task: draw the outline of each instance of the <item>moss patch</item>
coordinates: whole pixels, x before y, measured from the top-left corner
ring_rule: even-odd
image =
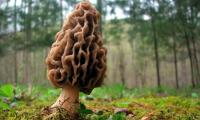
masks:
[[[151,97],[133,98],[107,99],[99,99],[101,98],[91,100],[81,99],[81,101],[86,106],[80,109],[85,109],[80,112],[80,116],[81,114],[82,119],[91,120],[99,120],[112,119],[116,118],[120,120],[127,119],[134,119],[138,120],[144,118],[154,119],[173,120],[200,120],[200,100],[197,98],[188,98],[171,96],[169,97]],[[45,106],[50,105],[54,100],[48,102],[39,100],[35,100],[29,103],[25,102],[19,102],[17,107],[12,109],[2,110],[0,112],[0,118],[6,120],[39,120],[43,119],[48,120],[62,120],[64,119],[69,120],[66,112],[61,109],[58,109],[52,114],[44,117],[44,112]],[[132,114],[131,116],[122,114],[115,113],[115,109],[119,108],[127,108]]]
[[[80,96],[80,103],[79,116],[76,120],[80,119],[89,120],[137,120],[144,119],[155,120],[159,119],[166,120],[200,120],[200,102],[199,95],[200,97],[199,89],[173,90],[166,88],[162,90],[162,93],[157,93],[155,89],[133,89],[129,90],[121,86],[105,87],[105,86],[94,90],[91,95],[88,96],[81,93]],[[53,104],[55,101],[57,96],[59,96],[60,90],[58,89],[52,89],[48,88],[40,87],[35,88],[31,94],[25,94],[26,89],[21,90],[16,92],[19,93],[17,98],[13,97],[13,95],[9,95],[11,86],[6,85],[8,92],[7,94],[5,90],[0,98],[0,120],[40,120],[44,119],[49,120],[59,119],[64,120],[69,120],[70,118],[67,114],[67,112],[62,109],[57,109],[50,115],[48,111],[48,106]],[[118,92],[111,92],[115,90]]]

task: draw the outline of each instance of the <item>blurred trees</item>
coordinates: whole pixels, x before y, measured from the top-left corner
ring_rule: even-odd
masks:
[[[157,0],[142,0],[144,1],[136,0],[125,1],[117,0],[113,0],[115,1],[110,1],[108,5],[112,8],[112,12],[114,15],[117,11],[113,12],[115,10],[116,6],[121,8],[127,15],[127,22],[133,27],[130,27],[129,39],[131,45],[133,45],[132,42],[136,40],[135,36],[139,35],[141,40],[136,42],[144,43],[141,45],[154,46],[154,55],[156,64],[155,65],[157,77],[157,86],[161,85],[162,81],[160,77],[160,68],[160,61],[161,57],[165,57],[173,52],[174,60],[175,77],[176,83],[176,87],[179,88],[178,67],[177,61],[180,57],[182,61],[183,60],[189,58],[190,62],[191,78],[191,83],[194,88],[198,82],[200,77],[199,72],[198,50],[197,44],[199,44],[199,39],[197,33],[199,32],[200,4],[199,0],[161,0],[163,1]],[[178,52],[184,53],[186,48],[189,56],[183,58],[183,55],[178,56]],[[139,48],[139,51],[147,52],[145,51],[147,50]],[[147,38],[147,42],[143,42],[142,41]],[[160,51],[165,51],[164,53]]]
[[[182,82],[185,82],[181,78],[180,65],[189,60],[190,67],[187,67],[190,72],[190,80],[193,87],[200,83],[200,70],[199,62],[200,50],[199,46],[200,42],[200,4],[199,0],[121,0],[95,0],[97,8],[102,13],[101,26],[100,31],[103,31],[104,38],[108,47],[112,46],[116,46],[118,50],[117,67],[119,69],[120,79],[123,84],[126,84],[126,73],[127,69],[126,64],[129,63],[134,69],[128,71],[135,76],[130,79],[140,81],[143,87],[148,81],[148,72],[155,71],[156,80],[154,80],[159,88],[165,81],[163,70],[166,68],[163,66],[164,62],[172,63],[173,67],[172,69],[176,88],[180,87]],[[5,55],[9,52],[13,54],[14,69],[13,70],[15,83],[16,85],[21,73],[18,70],[22,68],[17,64],[19,61],[18,52],[23,51],[23,55],[24,81],[31,81],[30,74],[32,74],[30,64],[36,63],[37,61],[34,56],[37,56],[36,51],[44,49],[50,46],[53,40],[55,33],[59,30],[66,15],[79,0],[20,0],[22,1],[14,0],[6,0],[0,2],[0,53]],[[126,54],[129,54],[127,49],[128,47],[123,45],[126,41],[131,49],[130,59],[126,60]],[[153,69],[147,70],[151,60],[154,62]],[[119,10],[123,11],[123,18],[121,18],[122,14],[119,14]],[[113,71],[115,76],[119,71]],[[115,58],[111,58],[112,61]],[[152,77],[155,74],[151,74]]]
[[[6,55],[10,53],[13,57],[13,63],[14,83],[16,85],[20,76],[21,81],[26,82],[31,88],[33,80],[31,70],[36,62],[39,62],[34,58],[32,60],[32,53],[34,57],[35,56],[34,54],[37,50],[45,47],[50,46],[55,34],[59,29],[61,23],[63,19],[63,16],[61,16],[62,10],[61,4],[54,0],[42,0],[44,1],[36,0],[25,0],[21,1],[15,0],[9,0],[5,1],[1,1],[0,8],[0,16],[1,14],[0,21],[0,50],[2,54]],[[17,53],[21,51],[23,52],[22,59],[23,57],[23,65],[18,65],[20,59],[17,54]],[[22,74],[20,69],[23,69],[23,76]],[[8,72],[12,75],[12,70]]]
[[[177,12],[176,19],[179,23],[178,26],[180,30],[180,33],[185,41],[185,45],[187,49],[188,55],[190,60],[191,72],[191,76],[192,86],[195,87],[195,85],[198,81],[199,84],[200,75],[197,53],[196,43],[198,38],[197,39],[197,35],[199,31],[197,32],[199,25],[198,27],[199,22],[199,18],[200,16],[198,15],[200,10],[199,7],[200,9],[199,1],[195,0],[179,1],[181,0],[174,0],[175,6]]]

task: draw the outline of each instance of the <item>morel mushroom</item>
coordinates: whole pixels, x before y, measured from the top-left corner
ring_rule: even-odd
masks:
[[[82,93],[90,94],[93,89],[101,85],[103,81],[105,75],[106,67],[106,54],[107,52],[105,47],[103,47],[103,43],[101,34],[99,31],[99,19],[100,15],[98,11],[88,2],[82,2],[76,5],[75,9],[68,17],[65,21],[60,31],[56,34],[55,39],[56,39],[52,46],[48,55],[46,59],[46,63],[48,67],[48,78],[52,83],[55,87],[62,88],[62,92],[56,102],[51,107],[60,107],[66,109],[69,113],[69,114],[73,115],[77,112],[77,108],[79,105],[79,92],[84,92]]]

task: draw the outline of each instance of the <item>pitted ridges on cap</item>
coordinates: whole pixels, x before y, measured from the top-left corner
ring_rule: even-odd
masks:
[[[106,55],[107,53],[106,48],[103,47],[102,37],[98,30],[98,25],[99,13],[90,3],[86,2],[82,2],[76,6],[75,10],[69,15],[67,19],[64,23],[62,29],[57,33],[55,37],[55,41],[52,45],[51,49],[46,59],[46,63],[48,67],[48,79],[52,82],[54,86],[58,87],[62,87],[66,85],[66,84],[70,84],[79,88],[81,92],[87,93],[91,93],[92,89],[101,85],[105,76],[106,66]]]

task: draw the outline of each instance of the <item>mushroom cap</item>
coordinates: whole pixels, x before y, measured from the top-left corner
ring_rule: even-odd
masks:
[[[75,8],[65,21],[63,25],[61,30],[56,34],[54,43],[53,43],[46,59],[47,69],[47,74],[48,78],[52,83],[56,87],[61,88],[68,85],[76,86],[80,91],[85,93],[90,94],[93,89],[101,85],[105,76],[106,66],[106,57],[107,51],[105,47],[103,47],[103,42],[101,33],[99,31],[99,19],[100,15],[98,11],[88,2],[82,2],[77,4]]]

